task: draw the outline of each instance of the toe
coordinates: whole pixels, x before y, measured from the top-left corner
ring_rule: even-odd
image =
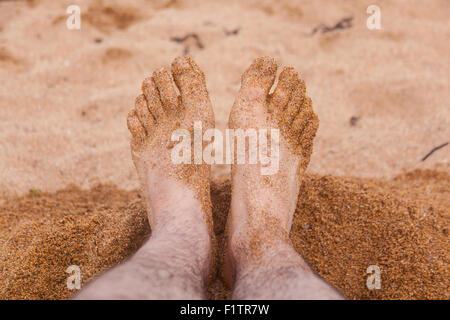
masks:
[[[182,103],[186,110],[191,109],[188,105],[196,106],[199,108],[207,108],[209,105],[209,98],[204,74],[192,58],[186,56],[182,57],[176,58],[172,64],[172,73],[176,84],[180,91]]]
[[[293,121],[292,120],[291,130],[301,136],[304,136],[305,129],[308,125],[318,123],[318,119],[312,108],[312,102],[310,98],[306,97],[299,111],[296,115]]]
[[[171,77],[167,70],[165,68],[161,68],[153,73],[153,78],[160,96],[163,107],[166,113],[171,113],[173,114],[179,112],[179,106],[178,95],[175,87]]]
[[[259,100],[264,101],[267,97],[272,86],[275,80],[276,75],[277,67],[275,60],[269,57],[262,57],[255,60],[246,72],[242,75],[241,84],[241,91],[248,99],[253,100]]]
[[[278,84],[273,94],[270,99],[269,108],[270,112],[282,110],[286,107],[288,103],[291,98],[291,94],[300,83],[297,72],[291,67],[286,67],[288,68],[284,68],[279,77]]]
[[[159,94],[154,81],[153,78],[146,78],[142,84],[142,91],[144,95],[147,102],[147,105],[150,111],[156,120],[158,120],[164,117],[164,111]]]
[[[192,58],[186,56],[176,58],[172,64],[172,72],[174,80],[180,91],[182,95],[185,94],[196,94],[200,93],[207,94],[207,91],[205,81],[205,77],[203,73],[196,63],[194,62]]]
[[[300,148],[302,156],[301,167],[306,168],[309,164],[310,159],[313,149],[313,141],[317,131],[319,125],[319,121],[317,115],[313,112],[312,117],[307,120],[305,126],[299,139],[299,143],[298,144]]]
[[[149,133],[151,129],[155,122],[153,115],[150,112],[147,106],[147,103],[145,97],[141,94],[136,98],[135,103],[135,107],[136,113],[140,121],[146,132],[147,133]]]
[[[134,140],[138,141],[142,141],[145,137],[145,131],[140,121],[137,116],[135,108],[132,108],[129,113],[127,119],[127,124],[128,128],[132,135]]]
[[[304,108],[305,97],[306,89],[305,85],[303,81],[298,79],[298,81],[295,85],[291,93],[290,99],[287,105],[283,114],[284,121],[290,125],[294,119]],[[311,100],[309,98],[307,105],[311,106]]]

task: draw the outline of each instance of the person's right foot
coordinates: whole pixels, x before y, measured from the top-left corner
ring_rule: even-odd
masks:
[[[287,241],[297,201],[301,180],[309,161],[312,150],[313,141],[318,127],[318,116],[313,112],[311,101],[305,94],[305,85],[293,68],[284,68],[279,77],[279,82],[273,94],[269,94],[276,77],[277,65],[272,58],[258,58],[242,76],[241,89],[230,114],[229,129],[250,129],[275,128],[280,130],[279,153],[279,171],[272,175],[261,175],[260,165],[244,164],[233,164],[232,169],[232,200],[230,213],[227,224],[227,249],[224,273],[227,282],[231,286],[236,270],[240,268],[240,264],[258,264],[263,252],[277,242]]]

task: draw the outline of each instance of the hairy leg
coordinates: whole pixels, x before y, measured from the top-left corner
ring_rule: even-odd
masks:
[[[176,58],[172,65],[172,75],[164,68],[154,72],[152,77],[143,81],[142,94],[137,97],[134,108],[128,114],[128,127],[132,135],[131,146],[131,154],[140,179],[152,231],[151,237],[132,257],[122,264],[106,272],[86,286],[75,298],[83,299],[204,299],[205,284],[211,261],[211,240],[212,230],[211,207],[209,191],[210,167],[205,164],[173,164],[171,153],[173,147],[172,134],[175,130],[183,129],[187,132],[193,132],[194,121],[201,121],[204,130],[214,126],[214,117],[205,82],[204,74],[190,57]]]
[[[279,243],[274,243],[265,249],[261,256],[253,257],[237,262],[236,269],[237,275],[235,281],[233,293],[233,299],[296,299],[300,300],[307,299],[342,299],[343,297],[337,290],[322,279],[310,269],[303,259],[295,250],[288,239],[280,239]]]
[[[277,67],[272,58],[258,58],[243,75],[241,88],[230,115],[229,125],[230,129],[278,129],[280,133],[279,142],[279,170],[272,175],[262,175],[261,165],[239,164],[232,165],[232,199],[230,215],[227,223],[228,249],[226,254],[225,279],[234,284],[233,299],[320,299],[343,298],[336,290],[312,271],[290,243],[289,234],[297,201],[301,180],[308,164],[312,150],[312,142],[318,126],[318,119],[312,109],[311,100],[305,95],[306,91],[304,82],[300,80],[297,73],[291,68],[285,68],[280,75],[278,85],[273,94],[268,94],[275,80]]]
[[[109,270],[85,287],[75,298],[80,299],[204,299],[205,281],[208,272],[210,253],[210,240],[200,204],[195,199],[193,192],[174,180],[165,182],[160,191],[165,195],[161,202],[151,205],[154,209],[152,214],[164,217],[153,229],[151,238],[130,258],[125,262]]]

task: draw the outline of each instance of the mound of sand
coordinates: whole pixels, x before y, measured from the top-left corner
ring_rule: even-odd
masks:
[[[449,272],[448,255],[448,211],[450,195],[450,176],[444,172],[428,171],[413,171],[389,181],[309,175],[304,178],[290,236],[296,248],[316,272],[340,289],[350,299],[448,299]],[[83,284],[133,253],[151,233],[138,191],[122,191],[112,185],[99,185],[88,191],[72,186],[55,193],[40,193],[34,190],[28,195],[12,199],[0,207],[0,299],[66,299],[72,294],[66,287],[67,266],[77,265],[81,268]],[[212,184],[214,228],[219,244],[217,266],[222,264],[224,228],[230,201],[230,182],[226,181]],[[381,268],[382,289],[370,291],[366,286],[366,268],[375,264]],[[208,289],[208,297],[212,299],[229,297],[229,291],[224,287],[218,268],[214,280]],[[437,197],[428,197],[426,202],[418,201],[416,195],[431,192]]]
[[[328,0],[253,0],[249,1],[189,0],[120,1],[78,0],[81,11],[81,30],[67,30],[66,25],[68,1],[34,0],[30,1],[0,1],[0,194],[22,194],[32,188],[53,192],[72,184],[84,188],[111,183],[126,191],[138,188],[138,179],[129,155],[129,135],[125,119],[137,95],[143,79],[162,66],[168,66],[175,57],[188,52],[205,72],[218,128],[225,129],[242,73],[258,56],[273,56],[281,65],[294,67],[305,81],[320,123],[309,168],[311,173],[366,177],[390,177],[416,169],[449,169],[450,146],[443,148],[424,161],[420,161],[431,149],[450,140],[450,105],[448,68],[450,64],[449,45],[448,0],[395,0],[380,4],[382,12],[382,30],[368,30],[366,25],[368,1]],[[214,167],[216,177],[228,172],[228,167]]]
[[[374,1],[322,0],[247,0],[185,0],[124,1],[78,0],[82,16],[82,30],[68,30],[66,8],[74,2],[45,0],[0,1],[0,298],[67,298],[70,294],[65,285],[67,265],[76,264],[82,267],[84,282],[130,255],[150,232],[136,189],[139,184],[129,153],[129,136],[125,119],[143,80],[159,67],[169,65],[174,57],[188,52],[205,72],[218,128],[225,128],[242,73],[256,57],[268,55],[298,70],[308,87],[320,124],[309,169],[313,174],[305,178],[291,235],[295,245],[317,272],[337,286],[350,298],[448,298],[448,229],[450,145],[440,149],[424,161],[420,161],[430,150],[447,142],[450,136],[449,45],[448,0],[401,0],[380,2],[382,30],[368,30],[366,8]],[[215,229],[220,241],[229,202],[229,184],[223,183],[213,186]],[[382,270],[382,290],[368,291],[365,286],[367,265],[377,264]],[[227,293],[218,277],[209,289],[210,298],[225,297]],[[213,171],[216,179],[230,171],[227,166],[214,166]],[[366,179],[332,177],[351,175]]]

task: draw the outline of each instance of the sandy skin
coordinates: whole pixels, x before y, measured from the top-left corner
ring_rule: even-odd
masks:
[[[132,134],[131,149],[132,157],[141,181],[153,235],[135,255],[123,264],[110,270],[82,290],[77,298],[199,299],[203,299],[213,248],[211,234],[211,207],[209,195],[209,165],[172,165],[170,157],[172,131],[180,128],[192,131],[194,121],[202,121],[204,129],[213,128],[214,118],[203,73],[190,57],[176,58],[172,66],[173,79],[180,92],[179,96],[170,75],[165,69],[161,69],[143,82],[142,91],[128,117],[128,128]],[[271,58],[260,58],[255,61],[242,77],[242,86],[230,116],[229,128],[277,128],[281,131],[280,152],[280,171],[271,176],[261,176],[259,165],[233,165],[233,186],[231,210],[228,225],[228,245],[227,260],[224,272],[229,283],[233,285],[233,299],[338,299],[342,297],[336,290],[312,272],[290,243],[288,237],[302,176],[308,164],[318,120],[312,109],[310,100],[305,95],[305,86],[292,68],[284,68],[274,95],[269,95],[278,68]]]
[[[310,159],[314,137],[318,127],[318,119],[312,108],[311,100],[307,97],[305,85],[293,68],[284,68],[279,77],[278,84],[273,94],[269,93],[276,79],[277,64],[272,58],[264,57],[255,60],[241,78],[241,88],[230,115],[229,128],[275,128],[280,130],[281,134],[279,145],[280,153],[280,167],[277,173],[269,176],[261,176],[259,165],[238,164],[232,165],[232,195],[231,208],[227,226],[228,238],[224,276],[227,283],[233,286],[233,299],[338,299],[343,298],[336,290],[312,272],[301,256],[292,247],[289,236],[302,178]]]
[[[142,85],[142,93],[136,99],[134,108],[130,110],[127,121],[128,127],[132,134],[131,147],[131,154],[140,179],[143,193],[145,197],[152,236],[128,261],[108,271],[88,285],[76,298],[84,299],[205,299],[205,287],[212,260],[212,232],[211,207],[209,191],[210,165],[173,165],[170,156],[172,146],[171,135],[175,129],[186,129],[192,132],[194,121],[202,121],[204,129],[212,127],[214,123],[214,116],[206,87],[204,75],[192,59],[184,57],[173,60],[171,75],[165,68],[155,71],[152,77],[145,79]]]

